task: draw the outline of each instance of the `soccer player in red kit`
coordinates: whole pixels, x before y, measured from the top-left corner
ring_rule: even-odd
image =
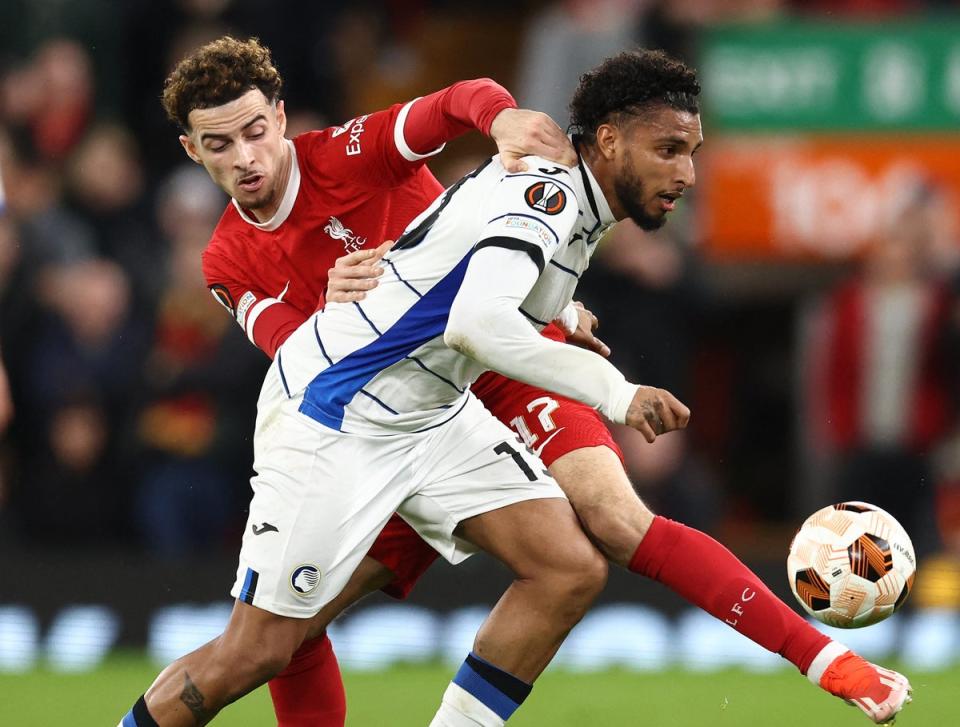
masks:
[[[287,151],[274,171],[258,161],[255,147],[264,137],[265,120],[259,113],[243,121],[239,140],[213,126],[198,139],[206,155],[220,159],[248,144],[237,162],[207,167],[214,179],[232,197],[203,255],[203,270],[213,296],[233,315],[252,343],[272,358],[283,341],[322,304],[328,271],[339,257],[399,236],[407,224],[444,190],[423,162],[443,148],[444,143],[474,128],[493,137],[508,163],[521,170],[520,157],[533,153],[570,164],[576,159],[568,139],[545,114],[518,110],[512,96],[497,83],[484,79],[459,83],[427,97],[355,118],[338,127],[306,133],[282,143]],[[319,628],[295,654],[289,666],[268,682],[280,727],[344,725],[345,701],[339,670],[328,638]],[[343,599],[345,603],[381,586],[389,594],[402,599],[437,555],[403,520],[394,516],[369,554],[377,563],[364,563]],[[249,63],[251,76],[270,84],[269,97],[278,99],[281,80],[269,60],[269,52],[256,43],[222,39],[208,48],[208,57],[217,56],[229,63]],[[196,148],[183,136],[184,147],[195,158]],[[194,99],[194,108],[203,109],[205,100]],[[283,112],[283,101],[276,100],[278,112]],[[248,110],[241,106],[237,118]]]
[[[472,126],[488,132],[492,120],[513,104],[508,94],[489,82],[467,82],[416,101],[352,120],[343,126],[287,140],[278,80],[264,48],[223,38],[202,51],[207,57],[221,50],[224,62],[251,64],[244,86],[207,88],[210,98],[187,95],[175,85],[193,74],[186,59],[168,81],[164,105],[188,133],[180,138],[189,156],[202,164],[232,199],[203,257],[204,272],[215,297],[232,312],[251,340],[269,355],[323,302],[327,267],[343,252],[353,253],[334,266],[336,300],[360,300],[369,277],[386,247],[371,251],[362,248],[393,237],[441,191],[422,163],[450,137]],[[491,376],[477,384],[485,404],[504,422],[514,425],[548,465],[606,558],[657,580],[769,650],[780,653],[823,689],[856,703],[873,721],[886,720],[906,702],[909,685],[898,675],[875,667],[820,633],[779,600],[736,557],[707,535],[652,514],[635,496],[623,470],[615,443],[593,409],[550,393]],[[648,230],[660,226],[684,187],[693,185],[692,155],[699,143],[699,117],[692,99],[700,90],[690,70],[663,56],[621,54],[585,76],[572,105],[575,119],[589,139],[582,156],[602,179],[616,178],[618,123],[604,120],[630,104],[614,86],[626,78],[632,88],[647,86],[630,80],[631,74],[663,76],[683,89],[665,108],[637,98],[641,121],[632,133],[649,140],[651,154],[631,158],[631,182],[649,184],[651,197],[640,208],[612,213],[605,200],[618,195],[592,182],[590,199],[595,216],[607,224],[627,214]],[[324,680],[339,680],[326,640],[310,640],[346,603],[390,578],[394,594],[404,595],[436,555],[408,528],[395,518],[369,553],[373,561],[360,567],[355,584],[317,615],[297,655],[271,686],[281,725],[343,724],[342,687],[335,694],[324,688]],[[185,668],[191,654],[168,667],[123,721],[123,727],[181,723],[185,708],[202,725],[230,700],[228,693],[207,701]],[[660,139],[656,119],[678,113],[682,134]],[[669,412],[650,412],[648,441],[662,431]],[[565,324],[572,332],[578,319],[590,330],[589,314],[572,310]],[[279,142],[279,155],[261,154],[262,146]],[[287,675],[297,683],[284,694]]]

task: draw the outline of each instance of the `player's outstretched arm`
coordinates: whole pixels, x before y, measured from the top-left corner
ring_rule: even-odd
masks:
[[[635,426],[651,441],[657,434],[684,426],[690,415],[671,402],[672,397],[666,392],[629,383],[621,373],[605,359],[589,351],[541,337],[518,309],[539,277],[539,267],[523,249],[492,246],[479,249],[473,254],[463,281],[450,309],[444,340],[452,348],[476,360],[488,368],[513,379],[555,392],[597,408],[613,421]],[[659,422],[646,420],[647,409],[659,417]]]
[[[490,127],[490,136],[496,142],[500,155],[501,162],[507,171],[513,173],[528,171],[528,166],[521,158],[531,155],[536,156],[570,167],[577,164],[577,156],[569,139],[551,117],[544,113],[530,110],[508,108],[498,113]]]
[[[535,155],[566,166],[574,166],[577,162],[576,154],[569,140],[557,124],[547,115],[541,112],[516,108],[516,102],[507,90],[492,80],[485,78],[460,82],[412,102],[403,124],[402,137],[407,148],[417,157],[434,153],[447,142],[474,128],[496,141],[504,166],[511,172],[523,171],[527,168],[521,157]]]

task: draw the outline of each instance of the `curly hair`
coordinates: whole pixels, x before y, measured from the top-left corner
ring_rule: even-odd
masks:
[[[663,51],[641,49],[634,51],[626,51],[609,58],[596,68],[582,75],[569,107],[571,112],[571,128],[591,143],[595,141],[597,128],[604,123],[617,122],[623,114],[640,115],[657,107],[666,107],[691,113],[699,113],[698,96],[700,88],[695,71]]]
[[[162,103],[169,119],[186,131],[190,131],[188,117],[191,110],[215,107],[235,100],[254,88],[258,88],[271,103],[278,99],[282,88],[282,79],[272,60],[270,51],[255,38],[242,41],[229,36],[224,36],[201,47],[178,63],[164,83]]]

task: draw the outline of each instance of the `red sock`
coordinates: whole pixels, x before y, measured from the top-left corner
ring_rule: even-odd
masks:
[[[773,594],[762,581],[725,547],[707,535],[677,522],[657,516],[629,563],[630,570],[663,583],[688,601],[728,624],[742,634],[768,650],[780,654],[805,674],[814,658],[832,640],[813,627]]]
[[[346,711],[345,693],[338,663],[329,638],[325,634],[302,644],[286,668],[268,683],[279,727],[344,727]]]

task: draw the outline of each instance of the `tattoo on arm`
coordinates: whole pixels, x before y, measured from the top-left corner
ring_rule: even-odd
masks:
[[[204,708],[204,696],[190,678],[189,673],[184,672],[184,686],[179,699],[184,703],[194,716],[197,725],[204,725],[215,715],[215,711]]]

